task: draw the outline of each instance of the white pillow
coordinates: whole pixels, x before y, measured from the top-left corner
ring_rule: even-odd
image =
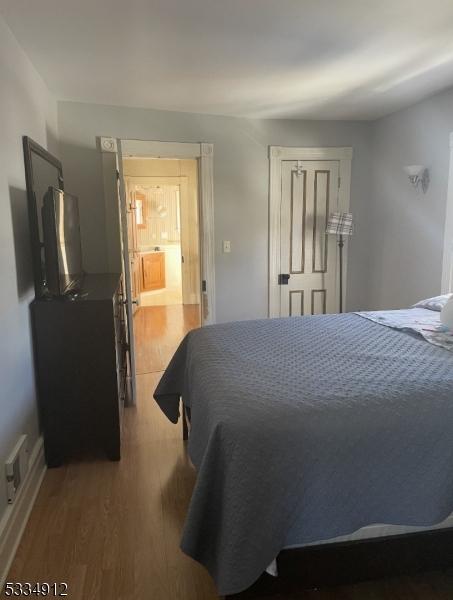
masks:
[[[412,306],[412,308],[423,308],[431,310],[440,312],[442,309],[451,298],[453,294],[445,294],[419,301],[419,302]]]
[[[440,312],[440,322],[450,330],[453,330],[453,297],[452,295],[443,307]]]

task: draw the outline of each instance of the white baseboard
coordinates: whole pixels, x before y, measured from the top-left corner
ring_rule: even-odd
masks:
[[[39,437],[30,455],[29,470],[26,478],[13,504],[7,506],[5,512],[0,521],[0,590],[2,590],[7,576],[24,531],[33,506],[45,474],[46,470],[42,437]]]

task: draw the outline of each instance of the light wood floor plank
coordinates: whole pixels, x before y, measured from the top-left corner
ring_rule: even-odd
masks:
[[[200,305],[174,305],[172,306],[140,307],[136,313],[134,319],[136,338],[136,368],[138,374],[160,371],[164,370],[186,332],[199,326],[200,320]]]

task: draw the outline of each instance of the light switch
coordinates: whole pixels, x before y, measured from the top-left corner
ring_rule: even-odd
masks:
[[[226,240],[224,240],[223,243],[223,253],[230,253],[231,251],[231,242]]]

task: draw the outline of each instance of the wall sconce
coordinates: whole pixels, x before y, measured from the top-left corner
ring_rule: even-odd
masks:
[[[404,166],[404,170],[408,176],[410,182],[411,182],[415,189],[422,188],[423,193],[426,193],[430,182],[428,169],[424,166],[420,165],[412,165],[408,166]]]

